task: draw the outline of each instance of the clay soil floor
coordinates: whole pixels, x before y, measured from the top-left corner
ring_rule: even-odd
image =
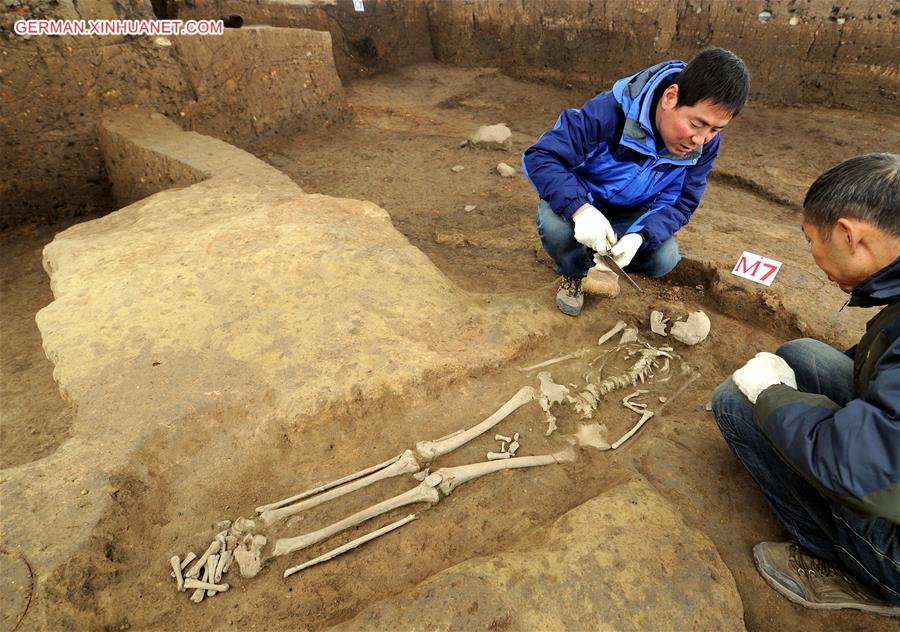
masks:
[[[372,602],[398,594],[439,571],[467,559],[498,551],[591,497],[639,472],[680,510],[688,524],[709,536],[735,577],[749,630],[890,629],[887,620],[851,613],[813,613],[793,606],[767,588],[751,565],[752,544],[785,536],[764,502],[724,444],[704,406],[713,387],[749,356],[797,335],[790,319],[769,306],[714,288],[699,259],[730,268],[731,263],[705,252],[759,251],[774,255],[787,246],[800,253],[805,247],[796,218],[804,190],[819,171],[849,155],[897,146],[897,119],[885,116],[819,109],[767,108],[753,104],[725,131],[723,152],[704,203],[684,238],[685,261],[666,281],[639,280],[646,292],[639,296],[625,288],[616,301],[589,299],[581,319],[561,319],[553,338],[537,340],[512,364],[484,370],[409,401],[386,400],[366,403],[352,418],[320,420],[299,436],[286,433],[272,453],[252,455],[210,489],[184,490],[174,474],[153,470],[161,454],[186,448],[158,443],[144,446],[134,459],[132,472],[121,472],[115,504],[98,526],[90,544],[55,575],[56,587],[42,597],[59,610],[60,625],[115,629],[194,629],[199,628],[320,629],[347,619]],[[712,318],[712,335],[702,346],[683,351],[683,359],[702,375],[627,447],[614,453],[582,450],[576,464],[506,474],[462,488],[396,536],[287,580],[271,569],[251,581],[235,581],[238,598],[219,597],[222,609],[197,608],[172,591],[165,564],[169,556],[207,543],[210,524],[307,486],[382,460],[415,443],[478,422],[523,385],[536,380],[516,368],[596,344],[596,336],[620,318],[639,325],[648,337],[648,312],[656,306],[679,316],[700,307]],[[291,176],[305,191],[373,201],[388,211],[396,227],[460,287],[485,296],[515,292],[542,300],[551,310],[556,277],[534,233],[535,193],[521,173],[520,154],[565,108],[579,105],[590,94],[512,80],[491,69],[463,69],[425,64],[353,84],[346,89],[354,116],[346,125],[296,137],[263,140],[248,149]],[[2,468],[26,463],[50,454],[67,436],[72,414],[59,399],[34,321],[34,313],[53,298],[39,260],[41,248],[61,226],[18,229],[2,237],[2,409]],[[533,411],[518,413],[498,429],[522,432],[529,455],[559,447],[559,438],[544,439],[541,415]],[[513,152],[477,151],[459,146],[479,125],[501,122],[514,130]],[[367,498],[349,498],[292,523],[299,533],[369,504]],[[298,448],[322,453],[323,474],[291,472],[290,453]],[[633,422],[612,405],[600,411],[614,438]],[[577,380],[590,356],[552,368],[558,382]],[[490,442],[486,440],[455,453],[446,465],[476,461]],[[807,257],[804,274],[810,287],[822,288],[828,283]],[[807,309],[837,312],[841,300],[820,306],[821,294],[811,294]],[[502,159],[521,174],[503,180],[493,170]],[[405,491],[407,481],[386,483],[379,496]],[[651,396],[673,394],[674,382],[653,385]],[[560,414],[561,430],[572,432],[575,418]],[[313,556],[333,545],[312,548]]]

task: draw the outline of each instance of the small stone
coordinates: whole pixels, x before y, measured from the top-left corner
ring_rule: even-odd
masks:
[[[486,149],[511,150],[511,131],[505,124],[496,124],[498,125],[484,126],[480,127],[470,139],[471,144],[477,148]]]
[[[510,166],[503,162],[499,162],[496,167],[496,170],[500,176],[507,178],[514,177],[517,173],[516,169]]]
[[[796,16],[794,16],[790,18],[789,23],[790,26],[795,26],[799,24],[801,20]]]
[[[86,495],[88,494],[88,490],[86,489],[82,489],[81,491],[81,495]]]
[[[464,207],[464,211],[466,212],[470,212],[474,211],[477,207],[476,205],[467,205]]]
[[[695,286],[695,289],[699,291],[704,291],[705,287],[701,284],[699,284]]]
[[[664,403],[667,401],[667,397],[663,396],[661,396],[658,398],[660,403]]]
[[[455,173],[458,173],[464,170],[466,168],[462,165],[456,165],[452,167],[449,170]]]

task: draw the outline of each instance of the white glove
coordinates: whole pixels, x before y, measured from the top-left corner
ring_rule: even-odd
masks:
[[[782,383],[792,388],[797,389],[795,373],[785,360],[774,354],[761,351],[733,374],[733,381],[738,388],[751,402],[755,404],[760,393],[770,386]]]
[[[609,246],[616,243],[616,237],[615,232],[606,217],[597,209],[589,204],[585,204],[576,211],[572,216],[575,226],[574,236],[578,242],[597,252],[606,253]]]
[[[621,238],[611,249],[610,254],[620,268],[624,268],[630,264],[643,243],[643,239],[639,233],[628,233]]]
[[[598,253],[594,253],[594,268],[600,271],[605,272],[612,272],[611,268],[607,265],[603,256]]]

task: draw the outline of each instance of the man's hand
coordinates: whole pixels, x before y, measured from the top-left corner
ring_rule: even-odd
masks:
[[[616,235],[608,220],[598,209],[589,204],[585,204],[576,211],[572,216],[575,226],[574,236],[578,242],[597,252],[606,253],[610,245],[616,244]]]
[[[760,393],[770,386],[782,383],[795,389],[797,388],[795,373],[785,360],[774,354],[761,351],[733,374],[733,381],[738,388],[751,402],[755,404]]]
[[[623,236],[611,249],[610,254],[620,268],[624,268],[629,265],[643,243],[643,239],[640,234],[634,233],[630,233]]]

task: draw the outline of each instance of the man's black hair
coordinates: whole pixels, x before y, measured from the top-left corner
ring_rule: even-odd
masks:
[[[737,115],[747,100],[750,88],[750,79],[748,71],[743,61],[731,51],[716,47],[701,50],[675,78],[673,82],[678,85],[677,107],[692,106],[701,101],[708,100],[729,112],[733,115]]]
[[[893,237],[900,237],[900,155],[888,153],[872,153],[851,158],[831,168],[817,178],[808,191],[804,200],[804,221],[816,227],[822,240],[829,238],[838,219],[850,217],[866,221]]]

